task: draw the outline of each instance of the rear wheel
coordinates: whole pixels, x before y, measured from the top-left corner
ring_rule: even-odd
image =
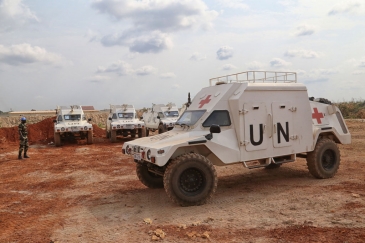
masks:
[[[150,129],[146,128],[146,135],[148,138],[149,134],[149,130]]]
[[[147,166],[145,165],[137,164],[136,168],[136,172],[139,179],[146,187],[153,188],[163,188],[164,184],[163,183],[163,177],[149,171]]]
[[[199,154],[193,153],[188,154],[183,154],[172,161],[167,168],[164,175],[164,187],[167,194],[171,200],[183,206],[192,206],[205,204],[212,196],[216,190],[218,181],[216,171],[212,163],[205,157]]]
[[[116,130],[111,130],[110,133],[110,139],[112,143],[115,143],[117,141],[116,136]]]
[[[87,138],[87,144],[92,144],[93,142],[93,131],[88,131]]]
[[[60,133],[54,133],[54,136],[55,146],[59,147],[57,146],[61,146],[61,138]]]
[[[146,135],[146,130],[143,128],[139,128],[138,131],[138,136],[139,138],[147,136]]]
[[[160,124],[158,127],[158,133],[160,134],[165,132],[165,128],[163,124]]]
[[[315,149],[311,152],[307,153],[307,165],[310,172],[313,176],[320,179],[324,179],[333,177],[336,173],[339,167],[340,163],[340,152],[337,145],[333,140],[326,138],[317,141]]]

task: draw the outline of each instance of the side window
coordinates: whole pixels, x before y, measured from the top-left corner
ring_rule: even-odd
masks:
[[[112,119],[117,119],[117,116],[115,112],[112,117]]]
[[[58,121],[62,121],[62,115],[59,115],[58,117]]]
[[[165,117],[163,113],[162,112],[158,112],[158,116],[161,118]]]
[[[202,126],[205,127],[209,127],[214,124],[216,125],[223,126],[229,126],[231,125],[231,121],[229,116],[229,112],[226,110],[216,110],[211,113],[211,115],[203,122]]]

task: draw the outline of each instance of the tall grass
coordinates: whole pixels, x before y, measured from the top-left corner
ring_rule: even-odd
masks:
[[[358,100],[352,99],[351,101],[339,102],[334,103],[341,111],[342,114],[345,119],[365,119],[365,100]]]

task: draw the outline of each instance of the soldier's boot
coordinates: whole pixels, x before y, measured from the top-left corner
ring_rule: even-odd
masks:
[[[19,160],[23,159],[22,156],[22,152],[20,150],[18,154],[18,158]]]
[[[27,147],[25,150],[24,148],[24,158],[30,158],[27,154],[27,149],[28,151]]]

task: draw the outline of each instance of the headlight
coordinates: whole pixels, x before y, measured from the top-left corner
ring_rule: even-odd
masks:
[[[141,126],[141,124],[138,124],[139,129]]]
[[[117,125],[117,128],[120,128],[120,125]]]
[[[86,126],[85,125],[84,130],[88,130],[88,127]]]
[[[65,131],[65,128],[63,127],[62,126],[61,131]]]

